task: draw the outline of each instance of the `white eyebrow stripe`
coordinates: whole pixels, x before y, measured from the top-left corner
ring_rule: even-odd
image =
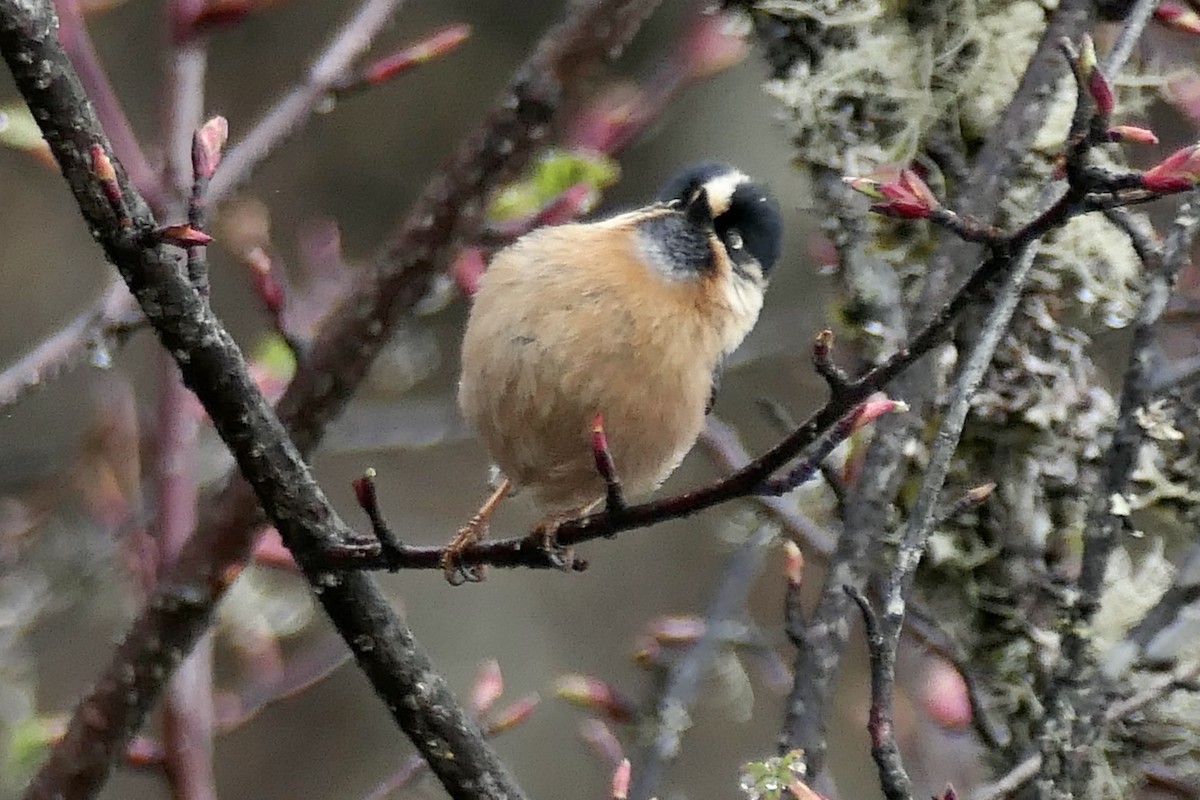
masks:
[[[728,211],[732,201],[732,197],[738,186],[750,181],[749,177],[740,171],[734,170],[715,177],[705,182],[703,186],[708,196],[708,201],[714,217],[719,216]]]

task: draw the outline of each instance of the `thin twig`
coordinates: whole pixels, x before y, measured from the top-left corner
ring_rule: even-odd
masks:
[[[746,613],[745,606],[749,592],[778,531],[773,525],[760,525],[731,555],[717,583],[716,592],[705,614],[704,632],[670,668],[655,706],[648,742],[633,772],[633,782],[630,792],[631,800],[647,800],[658,792],[666,769],[679,755],[682,736],[690,724],[689,713],[697,698],[704,678],[727,639],[726,629],[732,624],[738,624]]]
[[[902,761],[895,735],[892,706],[894,696],[896,649],[903,620],[888,613],[886,621],[881,622],[863,592],[856,587],[846,586],[844,590],[858,606],[863,618],[870,663],[871,696],[868,725],[872,748],[872,756],[876,763],[882,791],[887,800],[912,800],[913,786]]]
[[[1032,266],[1037,247],[1035,242],[1017,258],[1017,266],[996,294],[993,306],[984,320],[980,334],[956,379],[940,425],[931,446],[921,486],[909,512],[894,563],[888,574],[884,604],[887,619],[903,618],[906,601],[934,519],[942,491],[970,406],[970,401],[988,368],[999,342],[1007,330],[1020,299],[1024,283]]]
[[[107,367],[111,359],[110,351],[144,323],[144,318],[123,282],[116,280],[110,284],[93,304],[61,329],[42,340],[39,344],[0,373],[0,413],[16,404],[27,394],[60,374],[89,359],[98,366]]]
[[[1180,207],[1164,246],[1161,260],[1147,265],[1149,273],[1142,291],[1139,311],[1134,324],[1130,355],[1124,377],[1116,430],[1108,453],[1104,459],[1105,475],[1093,504],[1085,530],[1083,556],[1079,581],[1080,607],[1085,618],[1089,617],[1098,601],[1109,556],[1115,543],[1119,522],[1111,512],[1111,497],[1125,492],[1145,433],[1137,418],[1136,411],[1145,404],[1151,395],[1149,382],[1153,367],[1152,349],[1155,339],[1155,325],[1165,310],[1179,273],[1189,257],[1191,244],[1200,225],[1200,193]]]
[[[1015,312],[1036,251],[1036,243],[1017,258],[1017,266],[997,295],[995,304],[984,321],[982,331],[955,381],[947,407],[930,451],[924,479],[909,514],[894,562],[887,575],[883,599],[884,617],[876,627],[874,638],[868,628],[872,665],[872,694],[871,729],[873,748],[885,794],[893,800],[906,800],[912,795],[912,787],[902,766],[890,725],[890,695],[894,680],[895,656],[904,622],[906,603],[934,518],[941,492],[969,410],[971,398],[990,364],[995,351]],[[858,603],[869,626],[873,613],[858,587],[847,586],[846,590]]]
[[[1147,652],[1158,635],[1174,623],[1185,608],[1200,599],[1200,584],[1197,580],[1197,575],[1200,571],[1200,545],[1194,545],[1189,552],[1180,562],[1174,583],[1128,632],[1125,641],[1134,645],[1139,658],[1154,658],[1158,655]]]
[[[1102,61],[1101,69],[1105,75],[1114,79],[1124,68],[1160,0],[1138,0],[1124,19],[1124,23],[1118,37]]]
[[[786,498],[757,494],[751,497],[756,503],[769,512],[791,538],[801,543],[809,550],[826,557],[833,552],[835,541],[833,536],[797,508],[794,502]],[[711,413],[699,438],[699,444],[709,450],[711,457],[727,472],[734,472],[743,468],[753,460],[732,427]]]
[[[1149,269],[1133,331],[1130,355],[1124,377],[1116,425],[1111,444],[1103,460],[1103,475],[1092,499],[1083,534],[1083,550],[1076,594],[1066,609],[1061,661],[1057,667],[1048,731],[1063,725],[1070,747],[1089,746],[1100,733],[1100,726],[1093,723],[1104,714],[1104,700],[1097,688],[1096,656],[1087,627],[1099,606],[1108,564],[1123,526],[1123,518],[1113,513],[1113,498],[1125,494],[1146,434],[1138,419],[1138,410],[1151,398],[1154,361],[1155,326],[1167,306],[1180,270],[1189,258],[1192,241],[1200,224],[1200,211],[1195,207],[1200,196],[1196,194],[1181,207],[1163,248],[1161,261],[1147,265]],[[1055,759],[1049,766],[1046,782],[1063,785],[1062,791],[1082,791],[1089,783],[1094,766],[1090,760],[1065,764],[1063,759]],[[1084,721],[1068,725],[1074,719]]]
[[[698,488],[677,495],[622,507],[617,515],[601,510],[563,521],[556,529],[556,542],[564,548],[697,513],[711,507],[772,488],[771,475],[822,439],[831,429],[860,412],[858,405],[902,374],[942,341],[962,313],[979,301],[994,282],[1021,270],[1017,256],[1031,247],[1040,237],[1080,214],[1095,210],[1088,186],[1074,186],[1035,217],[1010,232],[1000,232],[990,244],[994,251],[906,346],[853,382],[781,441],[737,472]],[[542,536],[536,531],[530,535],[484,541],[465,548],[459,556],[463,565],[562,569],[562,559],[542,547]],[[439,569],[443,548],[409,546],[397,553],[398,561],[383,556],[376,547],[329,548],[322,556],[328,569]],[[288,398],[310,390],[307,386],[297,389],[301,376],[306,381],[317,379],[304,371],[281,402],[281,412],[289,412]],[[310,444],[304,434],[319,435],[322,425],[295,431],[299,443]],[[312,388],[327,397],[332,387],[327,383]],[[339,406],[319,404],[323,417]],[[811,468],[806,461],[798,467],[802,472]],[[871,474],[884,474],[881,466]]]
[[[1162,255],[1162,244],[1153,228],[1148,221],[1137,216],[1125,208],[1114,208],[1103,211],[1107,219],[1126,234],[1133,248],[1139,259],[1143,264],[1152,263],[1158,263]]]
[[[154,208],[161,209],[167,193],[158,171],[151,165],[125,113],[123,104],[117,96],[87,32],[86,24],[79,5],[80,0],[62,0],[56,4],[60,22],[59,36],[101,121],[113,144],[114,152],[125,167],[132,182]]]
[[[330,42],[313,62],[303,83],[291,89],[253,125],[247,135],[230,147],[210,184],[208,195],[209,203],[214,206],[249,178],[258,165],[307,120],[338,84],[349,76],[355,61],[367,48],[388,23],[403,0],[364,0],[352,16],[333,36]]]
[[[356,56],[378,35],[402,0],[366,0],[321,54],[310,71],[310,82],[294,89],[257,123],[243,139],[231,147],[206,193],[207,206],[214,206],[251,177],[254,170],[311,116],[331,87],[313,85],[311,76],[348,75]],[[143,321],[128,290],[118,281],[67,327],[38,345],[30,354],[0,373],[0,411],[18,400],[26,390],[76,365],[94,337],[98,351],[124,343],[124,335]],[[76,0],[59,5],[64,41],[105,126],[113,137],[116,154],[129,171],[132,182],[161,211],[168,195],[164,186],[170,184],[176,192],[189,186],[189,173],[178,173],[168,164],[169,172],[161,180],[146,160],[99,65],[74,8]],[[203,63],[191,49],[170,65],[177,74],[199,71]],[[198,118],[200,111],[192,108],[187,118]],[[86,79],[95,70],[98,84]],[[113,294],[125,300],[116,307]],[[344,46],[343,37],[356,44]],[[83,34],[76,43],[75,30]],[[168,119],[167,128],[177,129]]]
[[[913,432],[907,419],[895,417],[883,421],[867,450],[861,474],[868,479],[853,488],[845,513],[846,522],[811,619],[800,631],[789,628],[789,636],[798,644],[793,684],[778,745],[780,753],[802,747],[812,777],[821,769],[825,748],[824,725],[830,690],[849,636],[851,606],[842,586],[862,587],[869,567],[867,557],[873,541],[882,531],[905,471],[904,442]],[[1090,0],[1064,0],[1051,16],[1014,96],[971,165],[969,174],[949,203],[961,214],[991,220],[1031,139],[1042,126],[1064,67],[1057,51],[1057,42],[1064,37],[1075,38],[1086,29],[1093,11]],[[977,249],[956,239],[943,241],[930,261],[920,299],[909,318],[896,298],[882,297],[870,309],[883,324],[886,337],[901,341],[910,318],[933,318],[875,372],[889,372],[910,353],[925,353],[941,342],[951,323],[982,296],[988,285],[1011,268],[1010,260],[993,256],[970,274],[962,288],[948,301],[943,302],[947,284],[977,259]],[[898,391],[920,417],[929,403],[936,382],[917,374],[923,368],[919,365]],[[860,240],[849,243],[863,261],[867,244]],[[886,270],[880,280],[865,282],[874,291],[888,279]],[[788,606],[788,620],[800,623],[800,615]],[[910,364],[890,375],[879,387],[909,368]]]
[[[157,546],[156,575],[167,572],[195,528],[200,485],[195,470],[198,422],[190,407],[190,394],[172,357],[165,351],[157,352],[159,395],[154,428],[154,518],[151,529]],[[217,794],[213,754],[215,727],[212,636],[207,635],[183,661],[167,687],[162,704],[162,738],[165,772],[173,800],[216,800]],[[203,118],[207,56],[204,36],[171,45],[163,101],[162,137],[167,149],[162,184],[166,190],[161,213],[176,219],[187,209],[193,181],[192,139]],[[207,275],[202,286],[197,285],[197,253],[203,247],[188,248],[189,275],[202,294],[207,294]],[[179,1],[169,4],[167,14],[179,13]]]

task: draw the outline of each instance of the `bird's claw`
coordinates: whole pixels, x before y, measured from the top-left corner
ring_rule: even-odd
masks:
[[[472,565],[463,563],[462,556],[467,549],[477,544],[487,536],[488,522],[478,514],[458,531],[454,538],[446,545],[440,559],[440,564],[449,585],[458,586],[467,583],[479,583],[486,579],[486,567],[482,565]]]
[[[565,571],[574,570],[575,562],[574,552],[572,548],[560,546],[557,539],[557,530],[563,519],[555,517],[543,521],[534,532],[538,547],[545,556],[548,562],[553,568]]]

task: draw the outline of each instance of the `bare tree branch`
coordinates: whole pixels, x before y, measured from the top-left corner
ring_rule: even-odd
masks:
[[[762,563],[779,531],[772,525],[761,525],[738,546],[737,550],[729,559],[717,584],[717,590],[705,614],[705,631],[670,668],[662,691],[657,700],[648,743],[634,770],[630,796],[633,800],[647,800],[657,792],[667,767],[679,755],[682,735],[689,725],[689,709],[695,704],[703,679],[720,651],[729,625],[738,624],[746,612],[745,603]]]
[[[584,74],[623,45],[655,3],[651,0],[597,0],[574,5],[570,20],[549,33],[505,93],[498,107],[434,180],[401,229],[317,339],[279,408],[301,451],[315,446],[327,422],[340,410],[403,313],[425,294],[431,278],[448,262],[457,238],[474,230],[487,193],[518,170],[547,135],[549,123]],[[207,629],[214,606],[249,555],[259,514],[254,493],[241,480],[232,480],[216,500],[205,504],[199,528],[126,636],[94,690],[77,706],[70,730],[32,785],[30,797],[46,796],[65,786],[75,786],[74,797],[92,794],[102,782],[123,744],[138,728],[177,662]],[[440,711],[432,722],[406,701],[389,703],[443,780],[495,796],[519,794],[470,720],[464,717],[425,655],[365,576],[322,577],[322,600],[382,695],[410,697],[420,685],[421,708]],[[47,134],[67,173],[88,190],[79,194],[89,218],[112,218],[113,206],[103,189],[117,188],[128,203],[129,191],[117,181],[96,188],[88,163],[95,138],[57,129]],[[266,438],[250,436],[236,443],[258,466],[271,466],[280,457],[295,491],[308,486],[308,496],[323,499],[293,450],[277,428]],[[34,34],[41,48],[53,48],[52,26],[43,6],[10,0],[3,8],[10,11],[0,44],[19,51]],[[273,503],[266,508],[294,532],[305,523],[328,533],[336,517],[325,516],[323,504],[303,505],[296,494],[288,500],[289,521]],[[252,385],[231,385],[237,373],[201,359],[189,362],[190,374],[211,370],[189,384],[205,391],[255,390]],[[30,64],[62,65],[21,52],[6,53],[14,71],[26,77],[31,107],[61,97],[37,88],[44,76],[32,74]],[[115,260],[140,263],[146,230],[116,240]],[[337,526],[323,541],[290,541],[302,561],[322,547],[334,547],[345,529]],[[79,122],[80,133],[95,129],[72,115],[88,109],[66,102],[71,118],[42,120],[43,124]],[[168,273],[177,268],[160,248],[144,251],[155,258],[155,273]],[[273,472],[248,469],[243,476],[266,488]],[[196,308],[155,302],[156,310],[179,313]],[[243,417],[238,423],[272,425],[270,417]],[[232,409],[208,408],[214,420]],[[210,348],[225,345],[218,337],[205,340]],[[185,343],[169,339],[173,353]],[[78,86],[70,86],[69,97],[78,96]],[[352,597],[371,601],[353,605]]]
[[[89,359],[106,366],[111,358],[111,350],[145,322],[124,282],[117,280],[109,284],[95,303],[62,328],[48,337],[0,373],[0,412],[14,405],[29,392],[44,385],[47,381]]]
[[[826,703],[849,636],[851,604],[843,586],[863,588],[869,567],[866,561],[871,544],[879,538],[903,475],[903,444],[912,431],[910,420],[898,416],[881,424],[866,453],[862,485],[853,487],[846,505],[845,524],[817,604],[803,630],[789,631],[798,645],[793,685],[778,745],[780,752],[803,748],[812,778],[820,771],[824,756]],[[989,220],[1014,177],[1015,168],[1044,119],[1064,68],[1056,45],[1062,37],[1075,38],[1086,29],[1093,11],[1089,0],[1065,0],[1053,12],[1012,100],[970,167],[969,174],[949,203],[962,214]],[[922,286],[920,303],[910,316],[918,320],[931,313],[935,322],[953,320],[980,297],[997,272],[976,269],[951,302],[938,306],[946,285],[976,260],[977,247],[949,238],[935,251]],[[918,364],[915,371],[895,388],[897,395],[913,406],[917,419],[927,411],[934,383]],[[888,339],[903,339],[904,333],[893,328],[912,323],[897,308],[896,302],[879,304]],[[928,325],[909,337],[909,345],[899,353],[931,350]]]

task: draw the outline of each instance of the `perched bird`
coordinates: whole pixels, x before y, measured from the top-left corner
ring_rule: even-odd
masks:
[[[548,516],[541,528],[552,533],[555,523],[591,509],[606,493],[606,482],[597,470],[590,434],[599,415],[624,493],[637,496],[654,490],[673,472],[696,441],[713,398],[722,360],[736,349],[757,321],[769,273],[780,253],[782,223],[777,202],[765,187],[726,164],[709,163],[688,168],[665,185],[654,203],[597,221],[542,228],[528,233],[493,257],[476,293],[464,336],[458,400],[464,415],[479,433],[502,476],[492,495],[448,547],[442,564],[451,583],[480,578],[457,561],[462,550],[485,536],[488,516],[511,489],[526,489]]]

